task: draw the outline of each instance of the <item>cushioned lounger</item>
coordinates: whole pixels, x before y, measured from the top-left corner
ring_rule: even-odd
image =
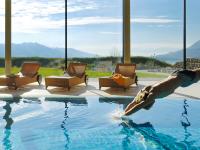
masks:
[[[10,75],[4,76],[6,75],[0,76],[0,86],[9,86],[7,87],[12,88],[16,89],[24,85],[30,84],[31,83],[38,82],[40,84],[42,79],[41,75],[38,74],[38,71],[40,67],[40,64],[37,62],[24,62],[21,68],[21,70],[18,74],[12,75],[14,74]]]
[[[135,72],[136,66],[135,64],[117,64],[115,69],[115,73],[118,74],[120,74],[125,77],[123,81],[123,84],[120,84],[120,85],[116,82],[114,81],[112,77],[103,77],[99,78],[99,89],[101,89],[101,87],[117,87],[126,89],[130,87],[129,86],[135,83],[136,83],[137,86],[137,77]]]
[[[62,76],[49,76],[45,78],[45,82],[46,88],[47,90],[48,86],[52,86],[68,88],[69,91],[72,86],[74,86],[83,83],[87,84],[87,76],[85,72],[86,68],[86,64],[78,63],[70,63],[67,69],[65,74]]]

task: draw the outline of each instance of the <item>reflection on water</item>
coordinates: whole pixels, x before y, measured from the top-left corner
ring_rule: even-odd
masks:
[[[128,105],[133,99],[134,98],[119,98],[113,97],[109,98],[103,97],[99,97],[99,102],[101,103],[105,102],[106,103],[114,103],[123,105],[123,109],[125,109]]]
[[[69,107],[72,106],[83,106],[88,105],[88,101],[84,98],[75,99],[71,98],[64,99],[46,98],[45,101],[52,101],[57,102],[54,109],[49,110],[45,113],[49,113],[48,119],[51,121],[51,115],[54,119],[58,118],[58,120],[53,120],[56,126],[56,130],[61,131],[58,136],[62,138],[63,143],[57,143],[62,145],[64,149],[70,149],[74,143],[74,139],[77,139],[77,134],[84,138],[77,142],[83,142],[83,147],[84,145],[85,139],[89,138],[89,143],[93,140],[95,145],[99,139],[102,143],[105,142],[97,137],[104,138],[105,136],[105,132],[109,131],[111,136],[110,137],[106,137],[107,141],[106,140],[107,145],[115,143],[115,139],[121,145],[124,150],[131,149],[135,147],[143,149],[149,149],[149,148],[170,150],[173,149],[199,149],[195,147],[199,143],[193,139],[194,133],[188,129],[192,128],[190,120],[194,126],[193,118],[189,118],[188,114],[189,110],[189,106],[187,100],[184,100],[183,109],[181,105],[181,119],[179,124],[180,117],[177,121],[179,123],[178,130],[179,132],[181,126],[182,135],[184,135],[182,139],[180,139],[180,132],[178,135],[171,132],[172,131],[168,132],[168,128],[164,129],[164,133],[152,120],[146,119],[144,120],[147,122],[138,124],[136,120],[132,120],[127,117],[114,118],[119,120],[113,124],[104,124],[109,122],[103,116],[98,123],[94,122],[98,116],[98,115],[102,114],[101,110],[103,109],[107,116],[116,108],[118,108],[114,114],[117,114],[114,116],[120,116],[120,112],[133,100],[131,99],[122,99],[118,100],[117,98],[100,98],[91,102],[88,109],[84,109],[84,113],[79,116],[74,115],[73,117],[68,114],[77,110],[77,107]],[[12,109],[14,114],[16,109],[12,103],[18,103],[15,101],[6,101],[3,107],[5,111],[5,115],[3,117],[6,123],[4,128],[3,143],[4,149],[12,149],[14,146],[16,141],[11,140],[11,135],[15,140],[14,133],[15,129],[19,129],[16,125],[13,129],[13,124],[16,116],[11,117]],[[80,116],[86,114],[85,120],[91,124],[89,129],[87,128],[80,128],[80,133],[74,134],[73,129],[73,123],[71,124],[72,119],[76,123],[76,129],[79,130],[79,126],[81,127],[81,123],[77,122],[81,117]],[[34,104],[33,109],[35,112],[42,108],[41,105],[49,106],[50,105],[45,103],[26,100],[21,100],[25,103],[30,103],[26,109],[21,112],[25,113],[30,110],[29,105]],[[41,119],[45,119],[42,115],[40,119],[39,117],[35,120],[27,120],[21,124],[14,123],[21,127],[22,124],[31,123],[31,121],[37,122],[41,122]],[[92,139],[90,140],[90,133],[94,133],[92,132],[98,129],[98,135],[92,135]],[[59,117],[55,116],[55,111],[60,113]],[[34,142],[29,139],[28,143]],[[109,103],[103,105],[98,103]],[[32,137],[31,133],[27,135]],[[38,129],[42,126],[38,125]],[[91,107],[96,108],[91,110]],[[82,111],[78,107],[78,110]],[[110,103],[112,105],[110,108]],[[116,137],[111,137],[114,135]],[[180,116],[180,113],[177,115]],[[117,132],[117,135],[114,133]]]
[[[122,131],[122,133],[126,135],[126,136],[122,142],[122,145],[126,148],[130,142],[130,138],[134,136],[135,136],[139,137],[138,141],[140,141],[143,145],[145,149],[145,146],[152,145],[150,146],[159,149],[171,150],[172,149],[197,149],[193,146],[191,146],[195,143],[191,142],[183,141],[184,142],[179,142],[178,139],[175,138],[171,136],[161,133],[157,133],[152,124],[148,122],[141,124],[137,124],[135,123],[131,120],[125,120],[120,124],[123,126]]]
[[[187,110],[189,107],[188,103],[187,105],[187,101],[185,98],[183,106],[184,111],[182,113],[181,125],[182,125],[184,129],[184,133],[185,137],[184,136],[183,144],[184,142],[187,148],[187,145],[190,145],[195,143],[197,141],[192,140],[194,141],[189,141],[189,139],[192,135],[188,130],[188,129],[191,125],[191,124],[188,118],[188,110]]]
[[[44,99],[46,100],[44,101],[52,101],[64,103],[71,103],[73,105],[82,106],[83,105],[84,106],[88,104],[86,99],[84,98],[86,97],[74,98],[62,98],[56,97],[58,98],[54,97],[49,97]]]
[[[14,119],[10,118],[10,116],[12,109],[10,105],[10,102],[6,102],[6,104],[7,105],[3,106],[3,109],[7,110],[6,111],[4,117],[3,115],[3,119],[5,119],[6,123],[5,129],[11,129],[11,125],[13,124],[13,120]]]
[[[161,133],[157,133],[153,126],[150,122],[148,122],[141,124],[137,124],[127,118],[122,118],[122,124],[121,122],[122,127],[123,127],[121,132],[126,135],[126,136],[122,142],[122,144],[124,147],[125,150],[128,146],[130,142],[131,137],[134,137],[140,135],[139,142],[140,140],[140,142],[146,150],[145,145],[147,145],[151,143],[151,146],[153,143],[153,147],[155,147],[169,150],[174,149],[199,149],[196,147],[192,145],[194,145],[196,141],[188,141],[189,137],[191,137],[192,136],[190,132],[188,131],[188,127],[192,125],[191,124],[188,117],[188,113],[187,108],[190,106],[187,104],[187,100],[184,100],[184,104],[183,106],[184,110],[182,114],[180,115],[182,116],[181,123],[184,129],[184,132],[185,136],[184,141],[180,141],[177,139],[171,136]]]
[[[2,109],[6,109],[4,110],[6,111],[4,117],[3,115],[3,119],[5,119],[6,123],[5,127],[4,132],[3,144],[5,149],[8,150],[12,148],[12,144],[10,139],[11,135],[11,127],[13,123],[13,120],[10,116],[12,109],[10,105],[10,102],[6,102],[6,105],[2,107],[4,108]]]
[[[67,113],[68,109],[67,102],[65,102],[65,109],[64,116],[64,120],[62,122],[61,127],[62,131],[63,129],[64,135],[66,139],[65,149],[69,149],[68,144],[69,146],[70,141],[69,134],[68,136],[68,131],[65,126],[67,122],[68,114]]]
[[[151,145],[158,148],[170,150],[173,149],[198,149],[194,146],[195,141],[190,141],[189,143],[188,138],[193,135],[188,131],[188,127],[192,125],[191,124],[188,117],[188,112],[187,108],[190,106],[187,104],[187,100],[184,100],[184,102],[183,106],[184,110],[182,114],[180,115],[182,116],[181,123],[184,129],[184,134],[185,136],[184,141],[180,141],[177,139],[171,136],[161,133],[157,133],[153,126],[150,122],[148,122],[141,124],[137,124],[135,123],[131,120],[126,117],[120,117],[120,112],[117,111],[111,114],[116,118],[114,119],[122,120],[121,126],[123,127],[121,133],[125,134],[126,135],[122,142],[123,147],[124,149],[128,149],[129,145],[131,142],[131,138],[139,135],[139,140],[138,140],[143,146],[144,149],[146,149],[146,145],[150,144]],[[123,105],[123,109],[125,109],[128,104],[132,101],[132,99],[128,99],[124,100],[125,99],[120,100],[116,98],[99,98],[99,102],[114,103],[121,104]],[[117,115],[118,117],[115,116]]]
[[[3,145],[5,150],[9,150],[12,149],[12,143],[11,138],[12,132],[11,127],[14,122],[12,118],[10,117],[12,110],[11,104],[13,103],[17,103],[19,102],[19,98],[17,98],[7,101],[6,102],[5,106],[3,106],[3,109],[5,109],[5,116],[4,114],[3,118],[6,122],[5,129],[4,127],[4,132]]]
[[[75,98],[77,99],[71,98],[57,98],[59,99],[53,98],[45,98],[46,101],[53,101],[60,102],[65,104],[64,117],[64,119],[61,124],[61,129],[62,129],[66,140],[64,141],[66,141],[65,148],[67,150],[69,149],[70,137],[68,133],[68,129],[66,128],[67,122],[68,117],[69,119],[68,112],[68,108],[69,110],[68,103],[71,103],[72,105],[79,106],[87,105],[87,100],[84,98]]]
[[[187,140],[191,135],[188,131],[188,127],[192,125],[191,124],[189,121],[188,117],[188,113],[187,108],[190,106],[187,104],[187,100],[185,98],[184,103],[183,107],[184,109],[184,110],[182,114],[181,124],[184,128],[185,133],[185,137],[184,141],[188,141]]]
[[[5,150],[9,150],[12,149],[12,143],[11,139],[12,133],[12,128],[11,130],[12,125],[14,122],[12,118],[11,117],[12,109],[11,104],[14,103],[18,103],[19,101],[23,101],[23,103],[36,104],[41,104],[41,102],[39,99],[35,100],[30,100],[18,98],[19,99],[10,100],[12,101],[7,101],[5,102],[5,106],[3,106],[4,111],[5,109],[5,114],[3,117],[6,123],[4,129],[3,145]],[[87,105],[87,101],[85,98],[73,99],[68,98],[62,99],[51,99],[45,98],[46,101],[53,101],[60,102],[64,103],[65,107],[64,112],[64,119],[60,125],[66,140],[65,149],[69,149],[68,144],[69,146],[70,140],[70,138],[68,134],[68,129],[66,128],[68,116],[68,108],[69,110],[68,103],[72,104],[70,105],[80,106]]]
[[[165,138],[162,134],[160,135],[157,133],[150,122],[148,122],[141,124],[137,124],[133,122],[133,121],[126,118],[121,124],[122,126],[123,127],[121,132],[126,135],[125,139],[122,142],[122,144],[124,147],[125,150],[128,146],[129,147],[130,140],[134,135],[134,137],[138,137],[138,141],[143,145],[143,148],[146,148],[148,144],[152,146],[150,147],[159,148],[170,150],[166,145],[169,141],[165,139],[169,137],[167,134],[166,137]],[[164,144],[161,140],[164,139],[167,141],[163,141],[165,142]],[[174,140],[173,136],[172,139],[173,140]]]

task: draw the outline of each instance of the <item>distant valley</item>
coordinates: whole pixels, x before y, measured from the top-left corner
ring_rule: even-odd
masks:
[[[51,48],[41,44],[35,43],[23,43],[21,44],[12,44],[12,56],[15,57],[35,57],[54,58],[64,58],[65,54],[65,52],[64,48]],[[183,50],[178,50],[173,52],[161,55],[157,55],[156,58],[159,60],[169,62],[173,62],[182,61],[183,54]],[[96,55],[91,53],[80,50],[75,49],[71,48],[68,48],[68,57],[71,58],[76,58],[74,57],[81,58],[85,58],[96,57]],[[198,41],[191,46],[187,48],[187,57],[198,58],[200,58],[200,41]],[[2,44],[0,44],[0,56],[1,58],[5,56],[4,45]]]
[[[20,44],[12,44],[12,56],[17,57],[38,57],[55,58],[64,58],[65,56],[65,49],[63,48],[52,48],[45,46],[41,44],[35,43],[24,43]],[[84,58],[89,57],[95,57],[95,55],[93,54],[78,50],[72,48],[68,48],[68,56],[69,58],[78,57]],[[5,52],[4,50],[5,48],[3,44],[0,44],[0,57],[4,57],[5,56]]]
[[[183,59],[183,50],[177,50],[177,51],[161,55],[158,55],[156,58],[162,61],[171,62],[175,62],[184,60]],[[198,41],[191,46],[187,48],[187,51],[186,51],[188,59],[189,58],[200,58],[200,40]]]

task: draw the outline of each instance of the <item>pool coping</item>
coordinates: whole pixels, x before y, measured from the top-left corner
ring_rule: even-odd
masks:
[[[52,95],[37,97],[39,96],[23,96],[15,95],[17,96],[6,95],[8,96],[6,96],[1,97],[0,95],[0,100],[6,100],[21,99],[33,99],[31,100],[36,99],[48,98],[61,99],[59,98],[64,99],[78,99],[88,97],[102,97],[114,99],[125,99],[129,98],[133,99],[135,97],[133,96],[122,96],[114,95],[110,96],[96,95],[81,96],[63,95]]]
[[[18,96],[20,95],[14,96],[9,95],[2,97],[0,95],[0,101],[17,101],[21,99],[39,100],[44,99],[48,99],[48,101],[52,101],[58,99],[59,99],[59,101],[71,100],[75,100],[84,99],[87,97],[98,97],[111,99],[115,100],[120,99],[120,100],[125,99],[132,99],[135,97],[133,96],[125,96],[113,95],[109,96],[97,95],[79,96],[65,95],[52,95],[37,97],[39,96]],[[196,100],[200,100],[200,98],[184,94],[175,92],[174,94],[184,98],[185,97],[190,98]],[[174,97],[173,95],[169,95],[169,97]],[[175,98],[178,99],[180,98]]]
[[[200,100],[200,98],[198,97],[185,94],[177,92],[174,92],[174,94],[181,96],[190,98]]]
[[[16,91],[11,90],[11,91],[4,87],[0,87],[0,100],[3,99],[8,99],[6,100],[13,99],[18,99],[22,98],[27,99],[37,99],[42,97],[51,98],[69,98],[74,99],[88,97],[92,97],[99,96],[97,97],[116,98],[132,98],[132,99],[137,95],[138,91],[144,87],[144,86],[155,83],[157,81],[145,81],[141,80],[139,85],[137,86],[134,85],[130,87],[127,91],[123,92],[121,90],[115,89],[110,90],[109,88],[106,88],[99,90],[98,85],[98,79],[93,79],[95,80],[91,80],[90,84],[87,86],[81,84],[81,85],[73,87],[70,91],[64,90],[66,89],[56,88],[51,88],[47,90],[46,90],[44,86],[39,86],[36,84],[31,84],[19,89]],[[188,88],[179,88],[172,94],[168,96],[177,97],[185,97],[200,100],[199,88],[200,82]]]

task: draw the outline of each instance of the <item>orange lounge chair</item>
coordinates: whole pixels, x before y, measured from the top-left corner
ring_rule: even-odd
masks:
[[[137,86],[137,77],[135,71],[136,68],[136,64],[117,64],[115,70],[114,75],[111,77],[103,77],[99,78],[99,89],[101,89],[101,87],[117,87],[126,89],[130,87],[130,85],[131,85],[135,83],[136,83]],[[118,81],[118,82],[116,81],[117,79]]]
[[[8,86],[10,88],[14,88],[15,90],[20,87],[24,85],[25,85],[36,82],[40,85],[42,80],[42,76],[38,74],[38,71],[40,67],[40,64],[37,62],[24,62],[21,68],[21,70],[18,74],[14,75],[13,74],[5,76],[6,75],[0,76],[0,86]]]
[[[66,71],[67,75],[65,74],[62,76],[49,76],[45,78],[45,82],[46,88],[47,90],[48,86],[52,86],[68,88],[69,91],[71,87],[79,84],[84,83],[87,85],[87,76],[85,72],[87,64],[77,63],[70,63]]]

